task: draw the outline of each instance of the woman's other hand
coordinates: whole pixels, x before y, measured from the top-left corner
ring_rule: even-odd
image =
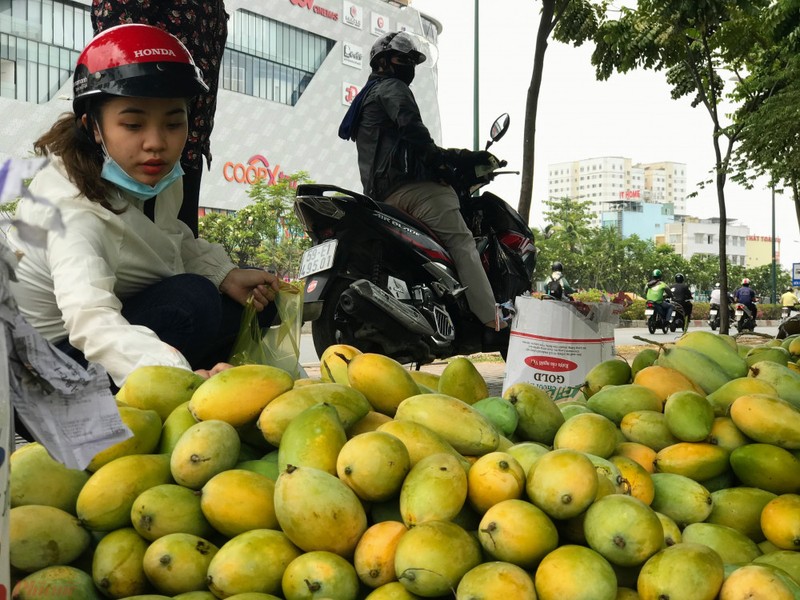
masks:
[[[223,371],[233,367],[234,366],[228,363],[220,362],[215,365],[210,369],[198,369],[194,371],[197,374],[206,379],[207,379]]]
[[[220,286],[221,291],[242,305],[246,303],[248,298],[252,295],[254,306],[258,312],[262,311],[267,305],[274,300],[279,288],[279,283],[276,276],[264,270],[258,269],[245,269],[235,268],[228,273]]]

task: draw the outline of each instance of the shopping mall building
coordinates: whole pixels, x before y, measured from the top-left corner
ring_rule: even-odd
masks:
[[[216,121],[211,141],[213,158],[211,169],[203,175],[201,210],[236,210],[249,202],[248,189],[256,176],[276,181],[285,175],[305,170],[313,180],[361,191],[354,144],[337,137],[339,122],[369,74],[369,50],[378,37],[389,31],[406,30],[417,35],[426,54],[434,54],[441,24],[407,5],[409,0],[226,0],[229,32],[221,73]],[[71,110],[71,76],[78,55],[92,35],[89,13],[90,0],[0,0],[0,159],[30,156],[34,140],[63,112]],[[412,86],[424,120],[437,143],[442,137],[437,95],[437,73],[432,60],[427,68],[419,68]]]

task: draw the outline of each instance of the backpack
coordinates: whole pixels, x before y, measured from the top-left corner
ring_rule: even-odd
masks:
[[[556,299],[562,299],[563,295],[563,289],[562,285],[560,281],[561,277],[553,280],[551,275],[551,278],[546,285],[546,290],[548,294]]]

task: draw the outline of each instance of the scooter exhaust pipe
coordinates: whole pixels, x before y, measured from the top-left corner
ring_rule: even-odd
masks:
[[[375,308],[379,309],[381,316],[388,316],[406,330],[418,335],[433,336],[435,332],[422,314],[414,307],[401,302],[368,280],[362,279],[352,283],[349,289],[342,294],[339,301],[342,309],[346,312],[363,319],[362,310],[373,314]]]

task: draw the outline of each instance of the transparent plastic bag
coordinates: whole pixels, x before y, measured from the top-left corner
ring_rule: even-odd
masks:
[[[303,308],[303,286],[281,282],[279,291],[274,301],[277,309],[276,325],[262,329],[258,321],[258,314],[250,298],[244,308],[239,332],[233,347],[229,362],[233,365],[258,364],[280,368],[291,374],[295,379],[302,376],[302,369],[299,363],[300,353],[300,342]]]

